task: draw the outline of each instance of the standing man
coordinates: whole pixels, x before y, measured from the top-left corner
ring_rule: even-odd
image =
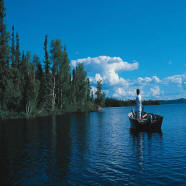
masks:
[[[142,106],[142,99],[140,94],[140,90],[138,88],[136,91],[137,95],[136,100],[136,105],[137,115],[137,119],[140,119],[141,120]]]

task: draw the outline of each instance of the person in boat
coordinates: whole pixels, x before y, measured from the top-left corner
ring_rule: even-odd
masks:
[[[136,99],[136,107],[137,115],[137,119],[140,119],[141,121],[142,117],[142,98],[140,94],[140,90],[138,88],[136,91],[137,94]]]

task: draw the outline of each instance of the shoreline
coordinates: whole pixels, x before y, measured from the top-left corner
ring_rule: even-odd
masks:
[[[23,119],[28,119],[28,120],[37,118],[42,117],[46,117],[54,115],[63,115],[67,113],[79,113],[94,112],[99,111],[97,105],[87,105],[79,106],[75,105],[77,106],[71,106],[69,110],[69,108],[65,110],[61,111],[61,110],[48,111],[49,112],[45,111],[41,112],[38,110],[29,114],[25,113],[26,112],[22,112],[4,111],[0,110],[0,121],[10,120]]]
[[[41,113],[37,112],[34,112],[28,115],[24,112],[16,113],[18,112],[4,111],[0,110],[0,121],[13,120],[21,119],[25,119],[29,120],[37,118],[53,116],[53,115],[57,116],[74,113],[79,113],[96,112],[100,112],[105,108],[109,108],[126,107],[135,106],[135,104],[130,104],[132,105],[113,106],[107,106],[101,107],[97,105],[92,105],[91,108],[87,109],[86,108],[85,106],[80,108],[76,109],[61,111],[57,110],[49,112],[45,112],[47,111]],[[163,103],[165,102],[158,104],[142,104],[145,106],[161,105],[170,104],[186,104],[185,102],[171,103]]]

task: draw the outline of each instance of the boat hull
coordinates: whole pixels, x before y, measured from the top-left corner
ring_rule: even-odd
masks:
[[[153,115],[157,118],[153,120],[148,119],[140,120],[133,118],[131,113],[129,113],[128,118],[129,116],[130,125],[130,129],[135,130],[161,130],[162,123],[163,119],[163,117],[158,115]]]

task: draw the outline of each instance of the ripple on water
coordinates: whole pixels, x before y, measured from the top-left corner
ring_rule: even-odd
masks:
[[[8,183],[12,183],[20,185],[33,185],[37,183],[39,185],[151,185],[184,185],[186,180],[186,150],[185,146],[186,132],[186,104],[180,105],[170,105],[148,106],[144,107],[146,111],[153,112],[164,116],[162,132],[151,133],[147,132],[132,133],[129,129],[129,123],[127,115],[130,110],[130,107],[114,108],[105,108],[102,113],[71,114],[63,116],[51,117],[36,119],[31,121],[20,120],[16,123],[8,122],[0,124],[0,169],[3,174],[3,179],[0,179],[0,184]]]

